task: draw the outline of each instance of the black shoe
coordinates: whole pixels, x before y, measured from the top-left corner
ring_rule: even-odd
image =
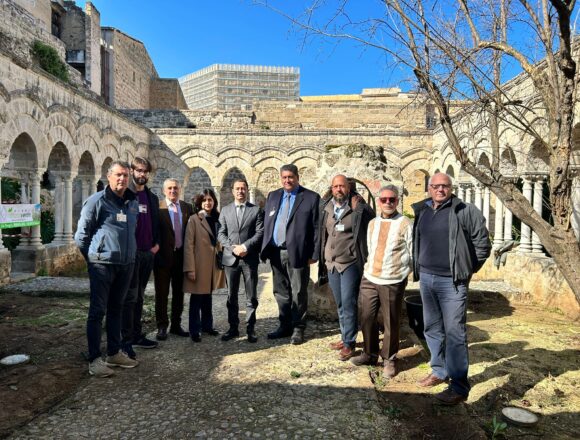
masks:
[[[187,337],[189,336],[189,332],[185,331],[180,327],[172,327],[169,332],[169,333],[182,337]]]
[[[191,336],[192,341],[197,343],[201,342],[201,338],[199,334],[198,334]]]
[[[158,346],[158,342],[151,340],[144,336],[141,336],[138,340],[134,341],[132,345],[139,348],[150,349],[155,348]]]
[[[156,339],[160,341],[163,341],[167,339],[167,329],[165,328],[159,328],[156,337]]]
[[[234,329],[229,329],[228,331],[221,336],[221,340],[224,341],[228,341],[237,337],[240,335],[238,330]]]
[[[304,329],[300,328],[295,328],[291,336],[291,344],[295,345],[299,345],[303,343],[304,343]]]
[[[256,335],[253,330],[252,331],[248,331],[247,336],[247,341],[250,343],[255,343],[259,340],[258,339]]]
[[[215,336],[219,335],[219,331],[213,328],[208,330],[204,330],[201,332],[211,336]]]
[[[135,352],[131,344],[124,344],[123,349],[123,350],[127,355],[130,359],[136,360],[137,357]]]
[[[280,327],[278,327],[274,332],[268,333],[267,338],[270,339],[278,339],[282,338],[289,337],[293,334],[291,329],[287,329]]]

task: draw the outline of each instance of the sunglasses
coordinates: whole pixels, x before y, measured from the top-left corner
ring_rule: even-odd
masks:
[[[397,199],[397,197],[379,197],[379,201],[384,204],[388,203],[392,204],[396,203]]]

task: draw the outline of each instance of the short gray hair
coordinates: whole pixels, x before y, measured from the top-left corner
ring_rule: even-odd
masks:
[[[179,188],[181,188],[181,186],[178,180],[174,178],[168,178],[164,180],[163,185],[163,189],[165,189],[166,185],[171,182],[172,182],[176,183]]]
[[[379,197],[383,191],[390,191],[394,193],[397,198],[399,197],[399,190],[397,186],[392,184],[388,184],[381,187],[378,193]]]
[[[431,176],[428,181],[428,185],[431,185],[433,177],[437,176],[438,175],[442,175],[447,177],[450,186],[453,186],[453,181],[452,177],[445,173],[439,172],[440,173],[436,173]]]
[[[111,162],[107,171],[107,176],[108,176],[112,173],[112,169],[116,166],[119,166],[128,170],[132,169],[128,162],[123,161],[119,160],[114,160],[116,161]]]

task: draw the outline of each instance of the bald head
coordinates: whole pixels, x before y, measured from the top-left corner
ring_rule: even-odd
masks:
[[[343,204],[348,198],[350,190],[349,185],[348,179],[345,175],[339,174],[332,179],[331,186],[332,195],[335,202],[339,204]]]
[[[452,194],[452,178],[448,175],[444,173],[435,173],[429,180],[428,191],[430,196],[433,201],[434,208],[436,208],[451,198]]]

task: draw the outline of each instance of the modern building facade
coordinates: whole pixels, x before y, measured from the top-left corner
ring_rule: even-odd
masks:
[[[179,80],[189,109],[224,110],[251,110],[253,102],[260,101],[298,101],[300,92],[300,69],[296,67],[288,67],[224,64],[215,64],[179,78]]]

